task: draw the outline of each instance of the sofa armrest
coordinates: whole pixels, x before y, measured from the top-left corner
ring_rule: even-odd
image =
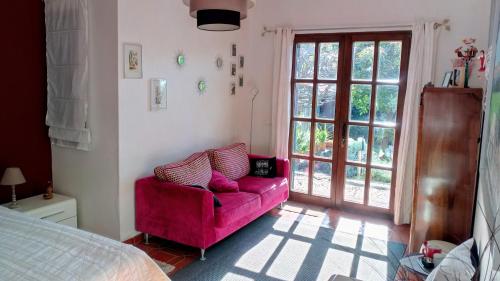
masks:
[[[287,179],[290,184],[290,164],[288,159],[278,158],[277,159],[277,176],[279,177],[283,177],[287,178]],[[248,154],[249,159],[260,158],[270,158],[270,156],[259,155],[253,154]]]
[[[179,242],[196,247],[204,248],[207,241],[211,239],[209,236],[214,226],[214,203],[213,194],[209,191],[201,189],[158,181],[154,176],[136,180],[135,189],[136,215],[136,230]]]

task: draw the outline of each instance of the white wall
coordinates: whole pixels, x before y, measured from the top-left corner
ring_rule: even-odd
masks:
[[[230,57],[231,42],[240,43],[240,36],[245,31],[229,32],[213,32],[199,31],[196,27],[196,21],[188,16],[188,8],[180,1],[150,0],[146,1],[120,0],[118,6],[118,39],[119,59],[118,68],[120,72],[119,83],[119,153],[120,236],[123,240],[135,235],[134,218],[134,183],[137,178],[151,175],[155,166],[184,158],[192,153],[216,146],[228,144],[234,139],[234,116],[238,114],[234,109],[235,96],[230,96],[230,62],[237,60]],[[144,79],[123,79],[121,72],[122,68],[122,46],[123,42],[135,42],[143,44]],[[151,78],[166,78],[168,85],[168,109],[163,111],[149,112],[149,83]],[[202,96],[198,95],[195,82],[200,78],[205,78],[208,84],[208,91]],[[175,62],[176,54],[182,50],[186,56],[186,65],[180,69]],[[218,54],[224,58],[224,68],[220,71],[215,68],[215,61]]]
[[[119,228],[118,197],[118,114],[117,95],[118,91],[117,54],[117,13],[116,0],[89,0],[89,70],[90,75],[89,116],[89,123],[92,133],[93,149],[89,152],[79,151],[52,146],[52,169],[55,191],[77,198],[79,227],[89,231],[101,234],[116,239],[120,238]]]
[[[440,82],[445,71],[450,70],[455,48],[461,45],[461,39],[468,37],[477,38],[477,47],[486,49],[488,41],[488,30],[491,0],[417,0],[354,0],[350,1],[334,0],[265,0],[258,2],[255,8],[250,10],[248,22],[248,39],[250,52],[247,54],[248,68],[247,80],[253,83],[260,89],[260,93],[255,102],[254,137],[255,151],[261,153],[268,153],[271,134],[271,100],[273,60],[273,46],[274,34],[268,34],[262,38],[260,34],[264,25],[269,27],[282,26],[300,27],[323,26],[333,27],[344,26],[364,26],[409,23],[419,20],[442,20],[446,18],[451,20],[451,32],[443,31],[440,36],[436,69],[436,82]],[[239,121],[237,137],[242,140],[248,140],[250,121],[245,113]],[[238,112],[250,112],[250,103],[242,96],[238,96]],[[471,86],[477,86],[482,85],[477,82]]]

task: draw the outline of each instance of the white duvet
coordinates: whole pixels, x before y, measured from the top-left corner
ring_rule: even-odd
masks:
[[[117,280],[128,281],[150,281],[169,280],[153,260],[142,251],[132,246],[94,234],[66,226],[33,218],[0,206],[0,280],[19,281],[31,280],[48,281],[76,280],[89,281],[113,281]]]

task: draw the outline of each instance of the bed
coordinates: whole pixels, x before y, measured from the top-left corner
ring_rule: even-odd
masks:
[[[31,280],[50,281],[70,280],[95,281],[113,281],[117,280],[126,281],[157,281],[170,280],[162,271],[155,262],[142,251],[132,246],[91,233],[70,227],[30,217],[26,215],[0,206],[0,281],[8,280],[25,281]]]

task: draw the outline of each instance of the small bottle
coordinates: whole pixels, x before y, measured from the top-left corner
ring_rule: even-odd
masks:
[[[51,180],[50,182],[49,180],[48,185],[46,189],[46,193],[43,196],[44,199],[47,200],[52,199],[53,197],[53,186]]]

